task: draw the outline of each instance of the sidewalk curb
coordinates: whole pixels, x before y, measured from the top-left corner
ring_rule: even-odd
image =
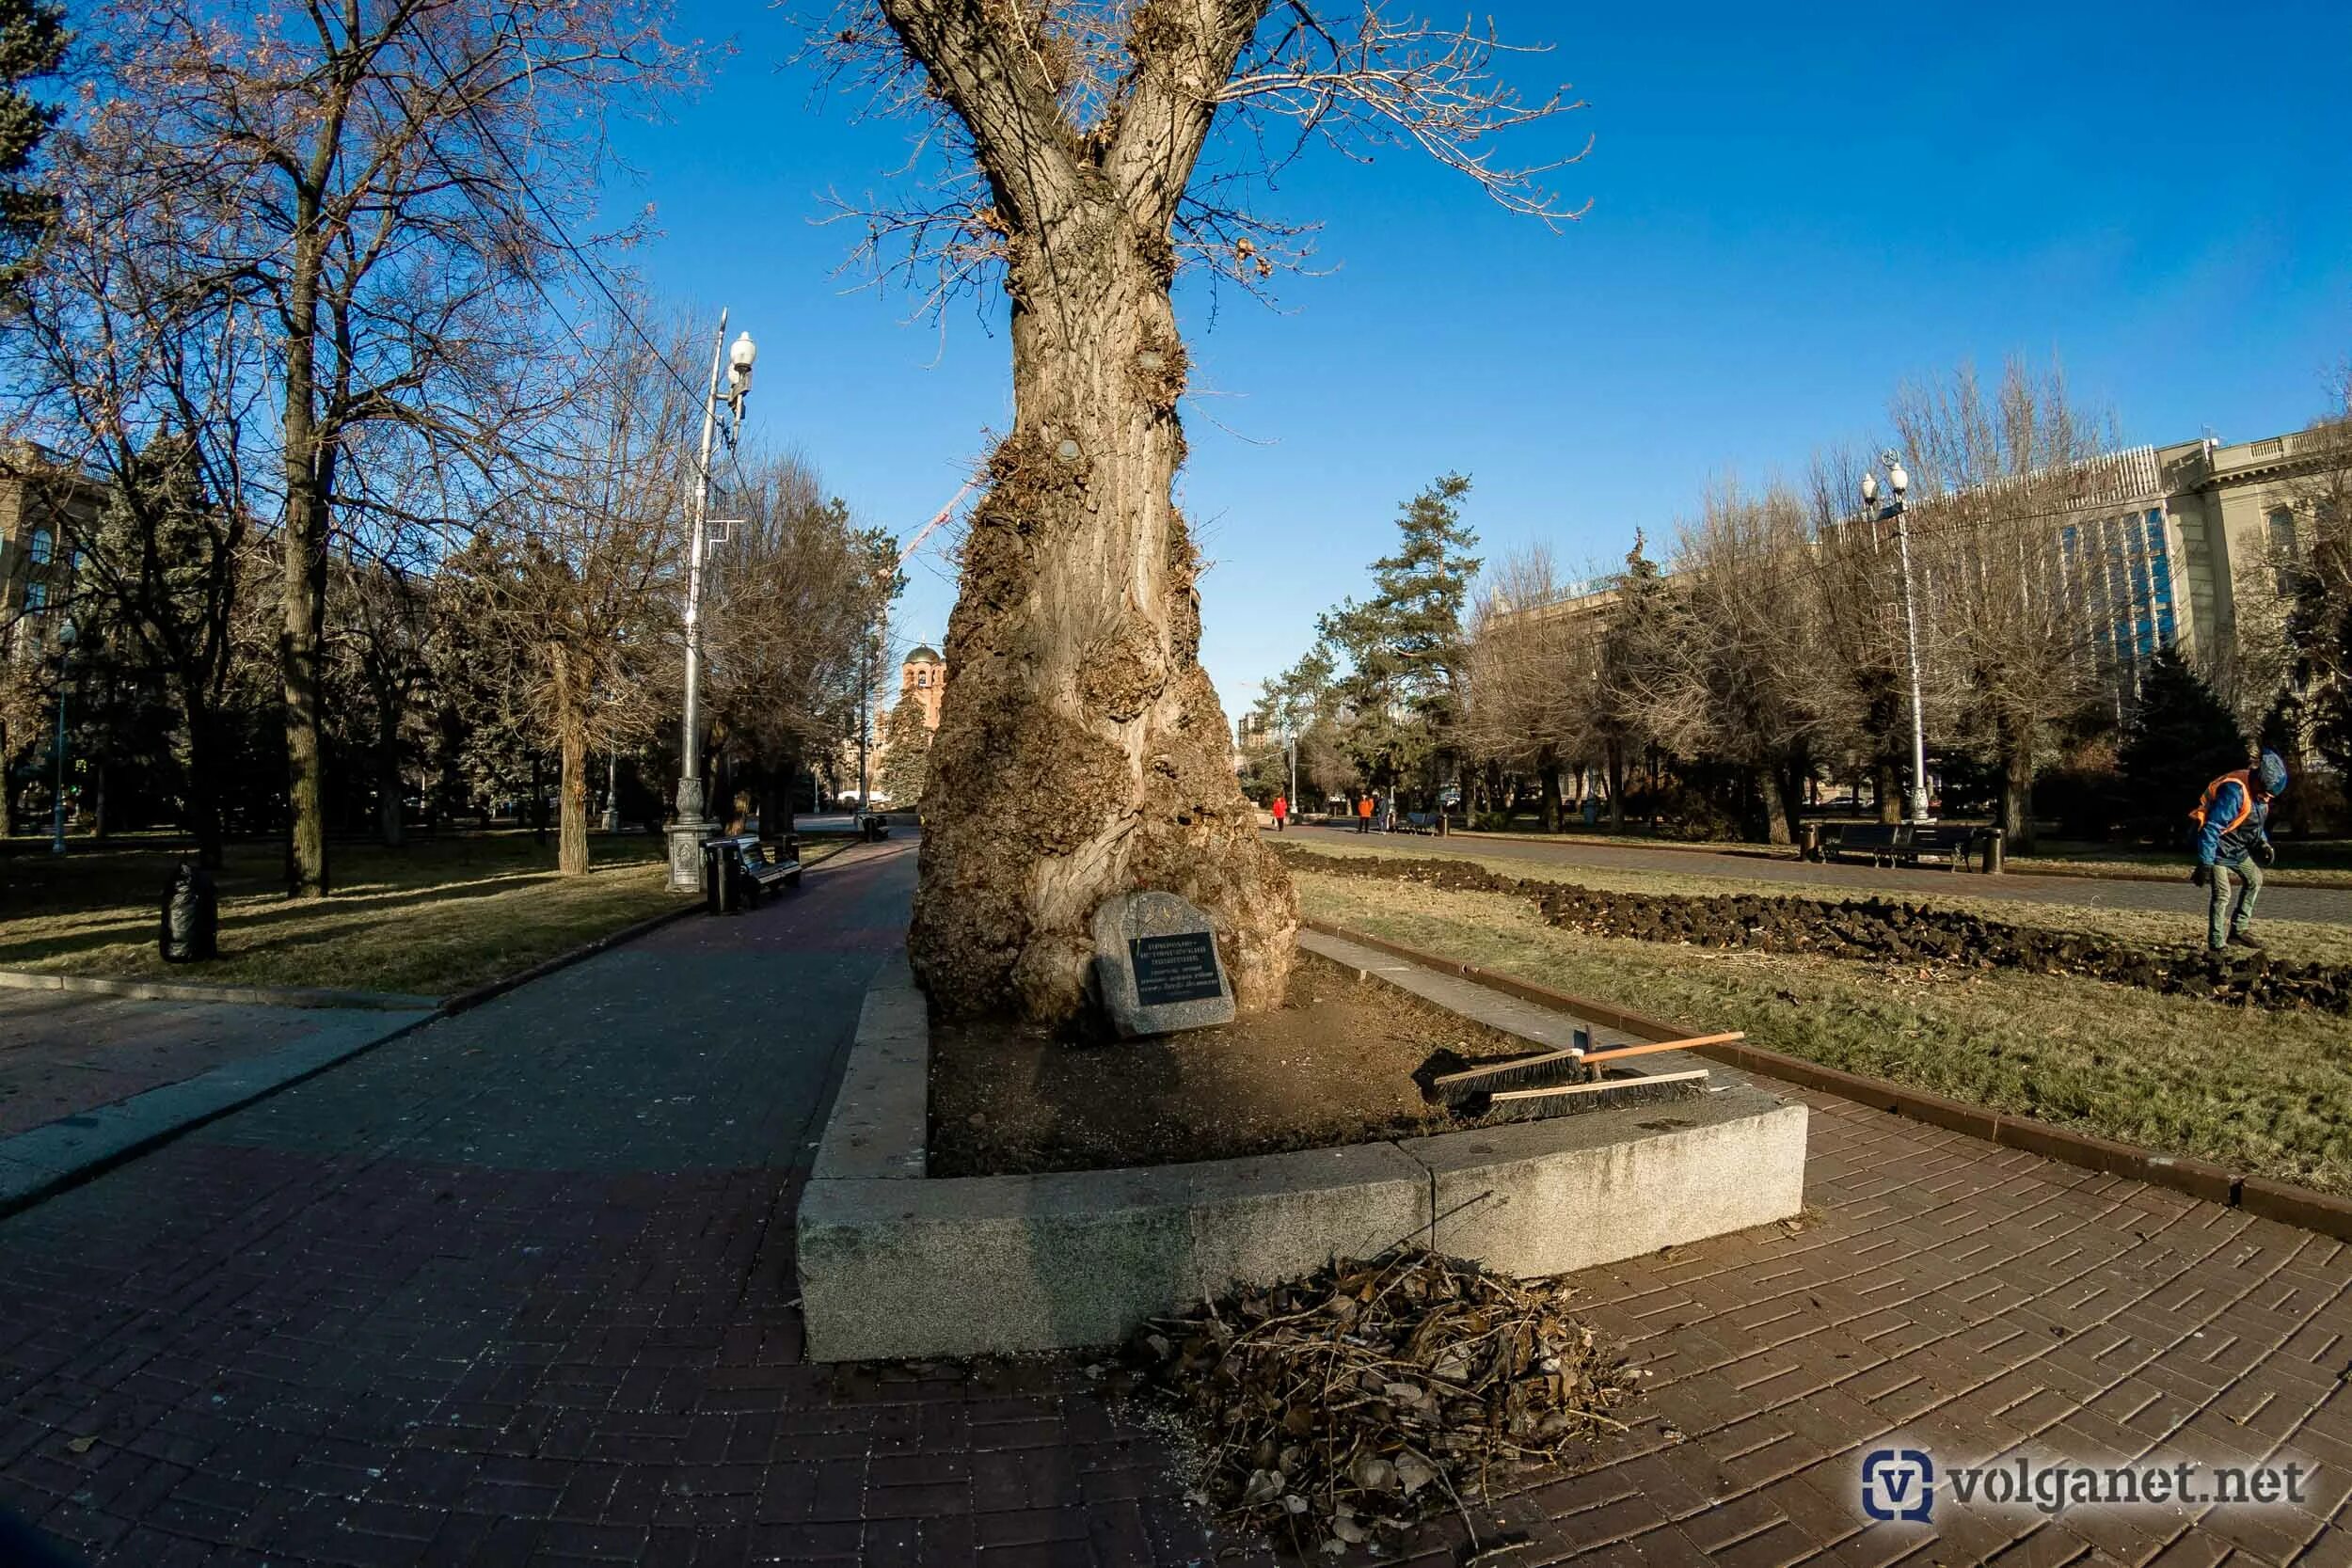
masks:
[[[5,1219],[193,1131],[428,1025],[461,1013],[519,987],[703,911],[698,898],[565,951],[516,974],[433,1003],[394,1027],[357,1037],[298,1043],[261,1057],[233,1063],[0,1139],[0,1219]]]
[[[277,988],[204,985],[166,981],[137,980],[0,969],[0,990],[49,990],[147,1000],[281,1006],[299,1008],[332,1008],[405,1011],[435,1007],[440,1000],[435,996],[310,988]]]
[[[1893,1082],[1846,1071],[1740,1041],[1695,1050],[1693,1053],[2003,1147],[2020,1149],[2085,1169],[2133,1179],[2343,1240],[2352,1240],[2352,1199],[2255,1176],[2245,1176],[2200,1160],[2165,1154],[2063,1127],[1957,1101]],[[1544,1006],[1557,1007],[1629,1034],[1660,1041],[1688,1037],[1683,1026],[1321,920],[1302,917],[1301,926]]]

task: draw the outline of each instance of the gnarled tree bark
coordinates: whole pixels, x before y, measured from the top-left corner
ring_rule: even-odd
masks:
[[[1176,409],[1186,368],[1168,293],[1176,263],[1170,228],[1229,71],[1265,10],[1265,0],[1181,0],[1141,8],[1131,42],[1136,72],[1116,119],[1081,136],[1057,103],[1050,50],[1019,8],[949,0],[883,0],[892,27],[970,132],[1007,245],[1015,399],[1013,429],[990,460],[991,486],[971,520],[946,653],[953,673],[930,761],[940,807],[926,829],[911,949],[918,975],[949,1013],[1009,1011],[1033,1020],[1065,1022],[1085,1008],[1092,912],[1107,896],[1143,886],[1180,893],[1211,914],[1243,1010],[1279,1004],[1295,951],[1295,904],[1287,876],[1263,846],[1232,769],[1230,729],[1199,657],[1198,558],[1170,490],[1184,447]]]

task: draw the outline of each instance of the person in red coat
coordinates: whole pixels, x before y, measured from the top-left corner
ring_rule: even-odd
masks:
[[[1278,833],[1284,831],[1289,806],[1286,797],[1279,791],[1273,799],[1270,809]]]

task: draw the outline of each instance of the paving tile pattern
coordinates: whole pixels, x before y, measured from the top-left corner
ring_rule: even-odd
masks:
[[[384,1022],[387,1014],[351,1009],[320,1009],[144,1000],[56,991],[0,990],[0,1138],[232,1063],[269,1053],[329,1031]]]
[[[692,921],[396,1042],[0,1225],[0,1500],[101,1564],[1197,1564],[1271,1561],[1262,1547],[1214,1536],[1184,1505],[1156,1440],[1104,1406],[1074,1362],[832,1369],[805,1362],[794,1304],[791,1206],[865,981],[903,924],[912,858],[896,843],[846,857],[797,899],[736,921]],[[1509,1563],[2332,1564],[2352,1562],[2352,1254],[2337,1242],[1816,1098],[1807,1220],[1589,1273],[1581,1280],[1593,1319],[1653,1375],[1634,1426],[1574,1469],[1535,1476],[1473,1520],[1482,1543],[1524,1536]],[[2211,1459],[2293,1454],[2320,1468],[2305,1509],[2051,1521],[1945,1510],[1935,1527],[1865,1526],[1854,1505],[1856,1454],[1890,1433],[1963,1462],[2021,1448],[2077,1459],[2165,1450]],[[1416,1563],[1458,1562],[1470,1527],[1453,1519],[1414,1543]]]

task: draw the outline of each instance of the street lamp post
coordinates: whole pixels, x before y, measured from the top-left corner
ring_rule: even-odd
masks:
[[[68,675],[72,637],[71,623],[61,626],[60,641],[66,652],[60,659],[54,752],[55,756],[56,779],[53,804],[53,833],[51,851],[55,856],[68,853],[66,828]]]
[[[707,832],[700,755],[702,645],[700,602],[706,552],[712,442],[722,429],[717,413],[723,403],[733,418],[724,434],[730,447],[739,432],[756,350],[748,332],[741,334],[731,349],[726,342],[727,313],[723,309],[716,338],[691,507],[690,552],[684,622],[686,645],[684,711],[681,729],[681,770],[675,803],[675,819],[670,829],[670,890],[700,894],[705,884],[701,844]],[[726,389],[720,388],[723,369]]]
[[[57,616],[57,641],[60,651],[54,749],[55,784],[51,853],[60,856],[68,852],[66,831],[66,796],[68,782],[68,759],[67,754],[69,679],[74,633],[72,623],[60,606],[50,611]]]
[[[1908,665],[1912,763],[1910,783],[1906,792],[1906,818],[1915,822],[1928,820],[1920,672],[1915,591],[1908,540],[1906,496],[1910,478],[1893,451],[1883,452],[1881,461],[1886,468],[1890,502],[1882,510],[1878,505],[1879,489],[1876,473],[1866,471],[1860,485],[1864,507],[1880,522],[1891,517],[1895,523],[1899,560]]]
[[[859,813],[861,817],[872,815],[870,773],[870,695],[873,677],[872,667],[874,633],[870,624],[861,630],[859,713]]]

